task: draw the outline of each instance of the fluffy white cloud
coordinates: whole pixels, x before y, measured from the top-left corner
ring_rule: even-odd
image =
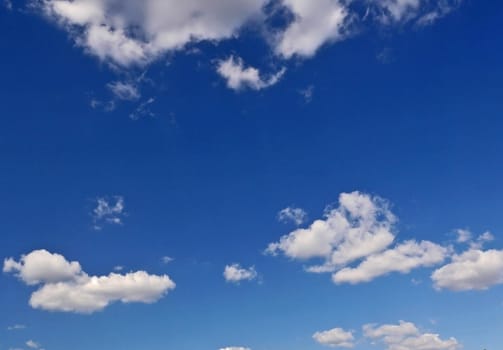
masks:
[[[267,78],[262,78],[259,70],[253,67],[245,67],[242,58],[231,56],[228,59],[219,61],[217,67],[217,71],[226,81],[228,87],[234,90],[241,90],[247,87],[256,90],[260,90],[271,86],[277,83],[281,78],[285,72],[284,68]]]
[[[434,282],[435,289],[448,289],[456,291],[473,290],[484,290],[494,285],[503,284],[503,250],[488,250],[484,251],[472,248],[467,251],[459,255],[454,255],[450,263],[434,271],[431,277]]]
[[[306,271],[313,273],[332,273],[332,279],[335,284],[348,283],[354,284],[371,281],[376,278],[393,272],[408,273],[412,270],[421,267],[430,267],[442,263],[451,253],[451,248],[442,246],[428,241],[418,242],[411,240],[397,244],[390,248],[395,238],[394,225],[397,219],[389,209],[388,203],[381,198],[358,192],[340,194],[338,207],[326,210],[325,217],[320,220],[315,220],[308,228],[299,228],[280,238],[279,242],[270,243],[265,252],[275,255],[281,253],[291,258],[299,260],[321,259],[323,264],[307,266]],[[359,261],[358,266],[351,265]]]
[[[306,220],[307,216],[307,214],[303,209],[299,208],[288,207],[283,209],[278,213],[278,220],[282,222],[292,222],[298,226],[302,224]]]
[[[101,197],[96,200],[96,206],[93,211],[94,230],[101,230],[105,224],[123,225],[123,218],[125,215],[125,202],[123,196],[115,196],[110,198],[106,197]]]
[[[339,196],[339,207],[327,211],[324,219],[314,221],[308,228],[300,228],[282,237],[279,242],[269,244],[267,252],[273,254],[282,253],[291,258],[300,259],[323,258],[326,262],[327,269],[332,270],[338,266],[343,266],[358,259],[385,250],[393,241],[395,236],[392,231],[393,225],[396,221],[395,217],[389,209],[387,203],[382,199],[358,192],[344,193]]]
[[[343,330],[342,328],[335,328],[330,330],[320,332],[316,332],[313,337],[317,342],[323,345],[332,347],[353,348],[355,344],[353,343],[354,339],[352,332]]]
[[[272,44],[274,52],[280,57],[289,59],[294,56],[307,57],[313,56],[319,48],[328,43],[340,41],[353,34],[349,28],[349,24],[356,22],[364,23],[362,19],[371,16],[384,25],[412,21],[422,24],[428,24],[445,15],[457,6],[461,0],[321,0],[314,1],[296,0],[187,0],[182,2],[174,0],[33,0],[49,18],[57,22],[73,36],[76,43],[90,53],[105,61],[121,66],[144,65],[167,53],[186,48],[188,44],[204,41],[216,42],[237,37],[241,28],[251,21],[255,20],[262,25],[270,19],[264,9],[265,5],[271,3],[288,10],[292,17],[283,28],[266,31],[266,35]],[[365,16],[359,12],[363,8],[368,9]]]
[[[375,325],[367,325],[363,326],[364,336],[375,341],[376,340],[381,341],[386,345],[388,350],[455,350],[461,347],[459,343],[455,338],[450,338],[446,340],[442,340],[438,334],[426,333],[421,333],[417,327],[413,323],[401,321],[396,325],[387,324],[378,327]]]
[[[227,282],[236,283],[247,280],[250,281],[255,279],[258,275],[254,267],[246,268],[241,267],[240,264],[234,264],[230,265],[226,265],[224,271],[223,276]]]
[[[27,255],[23,255],[18,263],[13,258],[9,258],[4,261],[3,272],[8,273],[14,272],[22,280],[29,285],[34,285],[42,283],[50,283],[73,280],[75,276],[79,275],[82,271],[79,262],[68,262],[62,255],[56,254],[52,254],[45,250],[36,250]]]
[[[56,20],[70,32],[75,34],[76,43],[103,60],[109,59],[119,65],[144,64],[167,52],[180,49],[190,43],[207,40],[216,41],[233,37],[246,22],[254,17],[261,15],[261,10],[267,0],[187,0],[182,2],[174,0],[148,0],[142,1],[124,0],[45,0],[40,2],[43,9],[48,16]]]
[[[320,0],[316,1],[294,0],[282,0],[282,4],[290,10],[294,18],[283,32],[278,36],[275,49],[277,54],[285,58],[290,58],[296,55],[306,57],[313,56],[320,47],[326,43],[342,40],[345,36],[345,24],[349,18],[349,10],[340,0]]]
[[[52,254],[44,250],[37,250],[22,256],[19,262],[11,258],[5,260],[3,271],[13,273],[29,285],[38,284],[42,285],[31,295],[30,302],[31,307],[53,311],[90,313],[101,310],[111,303],[118,301],[125,303],[137,302],[152,303],[158,300],[175,287],[175,283],[166,275],[159,276],[155,275],[150,275],[144,271],[132,272],[124,275],[111,273],[107,276],[90,276],[82,270],[78,262],[69,262],[62,256],[58,254]]]
[[[251,350],[250,348],[242,347],[227,347],[223,348],[218,349],[220,350]]]
[[[423,241],[419,243],[414,241],[407,241],[381,253],[369,256],[359,265],[354,268],[347,267],[336,272],[333,276],[334,283],[349,283],[353,284],[370,281],[380,276],[393,272],[408,273],[413,269],[420,267],[430,267],[442,263],[449,253],[449,249],[428,241]]]

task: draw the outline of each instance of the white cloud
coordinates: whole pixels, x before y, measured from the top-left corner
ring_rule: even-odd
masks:
[[[220,350],[251,350],[250,348],[244,347],[227,347],[223,348],[218,349]]]
[[[377,12],[377,19],[383,24],[387,25],[412,21],[422,26],[432,24],[437,20],[445,16],[459,6],[462,0],[377,0],[371,0],[370,3]]]
[[[354,339],[352,332],[343,330],[342,328],[335,328],[330,330],[320,332],[316,332],[313,337],[317,342],[323,345],[332,347],[353,348],[355,344],[353,343]]]
[[[141,96],[141,95],[136,85],[130,82],[115,81],[108,84],[107,87],[111,90],[115,97],[121,100],[131,101],[138,100]]]
[[[82,270],[78,262],[69,262],[62,256],[58,254],[52,254],[44,250],[37,250],[23,256],[18,263],[13,258],[5,259],[3,271],[13,273],[29,285],[40,284],[40,288],[31,294],[30,305],[34,308],[55,311],[89,313],[101,310],[111,303],[118,301],[125,303],[139,302],[144,303],[154,303],[175,287],[175,283],[166,275],[158,276],[149,274],[143,271],[133,272],[124,275],[112,273],[106,276],[90,276]]]
[[[240,57],[230,56],[228,59],[219,61],[217,67],[217,73],[225,79],[229,88],[235,90],[241,90],[245,88],[250,88],[254,90],[260,90],[271,86],[277,83],[281,78],[285,72],[284,68],[267,78],[263,78],[257,68],[251,67],[245,67],[243,61]]]
[[[461,346],[455,338],[450,338],[446,340],[442,340],[438,334],[426,333],[421,333],[417,327],[413,323],[401,321],[396,325],[391,324],[383,325],[378,327],[370,324],[363,326],[364,336],[375,341],[382,341],[386,346],[388,350],[455,350],[460,348]]]
[[[278,220],[285,223],[288,222],[292,222],[298,226],[304,223],[307,218],[307,214],[303,209],[299,208],[288,207],[283,209],[278,213]]]
[[[388,203],[381,198],[358,192],[340,194],[337,208],[327,208],[324,219],[316,220],[307,228],[299,228],[280,238],[279,242],[270,243],[265,253],[276,255],[280,253],[295,260],[307,260],[316,259],[321,260],[323,264],[306,266],[306,271],[313,273],[333,273],[332,279],[335,284],[348,283],[354,284],[371,281],[376,278],[393,272],[408,273],[414,269],[421,267],[431,267],[442,263],[451,253],[451,248],[442,246],[429,241],[418,242],[413,240],[398,243],[391,247],[395,239],[395,233],[394,226],[397,220],[393,213],[389,209]],[[358,262],[357,266],[350,266]]]
[[[294,0],[282,0],[282,4],[290,10],[294,17],[285,30],[278,36],[275,48],[276,53],[285,58],[290,58],[293,56],[309,57],[314,55],[321,46],[327,43],[339,41],[345,38],[345,24],[350,17],[348,8],[339,0],[320,0],[316,1]]]
[[[181,2],[174,0],[147,0],[143,1],[127,0],[121,2],[102,0],[47,0],[42,2],[42,7],[47,15],[58,22],[70,32],[74,33],[76,43],[103,60],[111,60],[115,63],[123,66],[148,63],[164,53],[184,48],[189,43],[204,41],[218,41],[235,36],[243,25],[252,18],[261,15],[261,10],[267,0],[188,0]]]
[[[41,347],[40,344],[32,340],[28,340],[26,343],[26,345],[30,348],[35,349],[39,349]]]
[[[324,45],[343,40],[356,33],[350,26],[354,23],[363,26],[369,16],[381,25],[390,25],[412,21],[421,25],[429,24],[446,15],[458,6],[462,0],[319,0],[315,1],[295,0],[187,0],[182,2],[174,0],[122,0],[32,0],[48,18],[56,22],[73,37],[75,43],[89,53],[108,63],[123,67],[145,65],[169,53],[181,50],[195,50],[189,44],[207,41],[215,43],[238,37],[241,29],[253,21],[262,26],[265,39],[272,45],[272,49],[279,58],[311,57]],[[257,89],[271,85],[279,79],[283,70],[266,81],[261,80],[257,71],[243,68],[241,83],[233,86],[246,86]],[[267,28],[272,15],[263,9],[271,3],[287,10],[292,15],[283,28]],[[9,4],[10,0],[4,0],[4,4]]]
[[[388,204],[382,199],[358,192],[344,193],[339,196],[339,207],[327,211],[324,219],[314,221],[308,228],[300,228],[282,237],[279,242],[269,244],[266,252],[273,254],[282,253],[290,258],[299,259],[324,258],[328,270],[332,270],[339,266],[343,266],[358,259],[386,249],[394,241],[393,225],[396,221],[395,217],[388,208]]]
[[[419,243],[414,241],[407,241],[381,253],[369,256],[360,264],[354,268],[347,267],[336,272],[333,276],[333,281],[338,284],[341,283],[349,283],[354,284],[371,281],[376,278],[393,272],[408,273],[413,269],[420,267],[430,267],[442,263],[449,253],[449,249],[428,241],[423,241]]]
[[[452,256],[452,262],[434,271],[431,277],[434,283],[435,288],[440,289],[448,289],[456,291],[475,290],[484,290],[494,285],[503,284],[503,250],[489,250],[483,251],[479,249],[470,248],[469,250],[461,254]]]
[[[93,210],[94,229],[98,230],[102,229],[104,224],[123,225],[123,218],[125,215],[125,202],[123,196],[115,196],[110,198],[106,197],[101,197],[96,200],[96,206]]]
[[[239,283],[239,282],[248,280],[249,281],[256,279],[258,275],[254,267],[246,268],[241,267],[240,264],[234,264],[230,265],[226,265],[224,271],[223,276],[227,282],[235,283]]]
[[[7,329],[8,331],[19,330],[27,329],[26,328],[26,326],[21,324],[14,324],[16,325],[8,326]]]
[[[465,229],[458,229],[455,231],[458,237],[457,238],[457,242],[460,243],[464,243],[469,241],[472,237],[472,235],[470,231]]]
[[[62,255],[56,254],[52,254],[45,250],[36,250],[27,255],[23,255],[18,263],[13,258],[9,258],[4,261],[3,272],[8,273],[13,273],[28,285],[34,285],[42,283],[52,283],[72,280],[82,272],[81,265],[77,262],[68,262]]]

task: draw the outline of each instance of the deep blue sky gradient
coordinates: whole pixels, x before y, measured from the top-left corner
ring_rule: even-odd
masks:
[[[314,58],[290,66],[283,80],[268,90],[236,92],[227,89],[215,72],[212,61],[235,49],[251,64],[262,64],[267,48],[249,32],[243,39],[205,47],[200,55],[177,54],[148,68],[156,86],[146,86],[142,93],[157,98],[152,108],[157,117],[134,121],[127,117],[135,105],[125,102],[109,113],[89,107],[91,97],[107,99],[106,85],[118,75],[71,43],[66,33],[34,14],[0,9],[0,257],[16,257],[41,247],[79,261],[89,274],[108,274],[116,264],[131,270],[144,269],[152,273],[169,273],[178,287],[156,305],[116,304],[91,316],[42,312],[28,307],[31,290],[8,275],[0,275],[0,350],[20,346],[28,339],[38,339],[47,350],[150,349],[202,350],[242,344],[258,350],[303,350],[319,348],[310,337],[315,331],[337,326],[358,330],[363,323],[410,321],[446,336],[455,336],[468,349],[496,349],[503,344],[503,287],[483,292],[436,292],[431,286],[428,269],[413,272],[423,283],[413,286],[410,275],[389,275],[366,284],[335,286],[328,276],[303,273],[302,264],[261,254],[268,244],[294,228],[277,222],[276,212],[289,205],[303,207],[312,219],[320,218],[326,205],[336,202],[340,192],[358,190],[388,198],[399,220],[399,240],[414,238],[444,243],[454,239],[453,229],[466,227],[479,234],[489,229],[497,237],[492,246],[502,248],[503,210],[503,78],[502,3],[494,1],[467,1],[456,11],[434,25],[423,28],[400,28],[389,33],[369,30],[352,39],[323,48]],[[128,215],[123,226],[109,226],[101,232],[92,231],[91,213],[96,196],[122,194]],[[256,266],[264,283],[226,284],[222,276],[223,265],[233,262]],[[312,102],[306,103],[298,91],[314,86]],[[7,332],[4,328],[17,322],[29,326],[25,331]],[[389,64],[375,58],[384,48],[391,54]],[[163,266],[159,259],[167,254],[176,260]]]

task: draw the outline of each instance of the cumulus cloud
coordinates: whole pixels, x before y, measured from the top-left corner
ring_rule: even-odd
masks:
[[[306,58],[314,56],[323,46],[344,40],[356,34],[364,26],[390,26],[407,23],[422,25],[430,24],[454,10],[463,0],[319,0],[315,1],[295,0],[188,0],[181,2],[174,0],[30,0],[44,15],[65,30],[84,51],[115,67],[121,69],[142,67],[175,52],[182,51],[189,53],[201,49],[193,46],[203,42],[218,43],[225,40],[238,38],[242,29],[253,23],[270,47],[274,61],[288,60],[297,57]],[[240,59],[232,57],[220,62],[217,72],[227,80],[227,85],[233,89],[250,88],[257,91],[276,84],[284,73],[285,68],[265,78],[261,76],[259,68],[245,67]],[[111,89],[121,99],[138,100],[140,93],[130,82],[116,82]],[[277,12],[287,13],[280,26],[269,26]],[[268,11],[271,4],[282,11]],[[6,5],[10,4],[10,0],[3,0]]]
[[[103,197],[97,198],[96,202],[96,206],[93,210],[92,216],[93,214],[94,230],[101,230],[105,224],[122,225],[125,214],[125,202],[123,196],[115,196],[113,197]]]
[[[277,83],[281,78],[285,72],[285,68],[284,68],[267,78],[262,77],[260,72],[257,68],[251,67],[245,67],[243,60],[239,57],[231,56],[225,60],[221,60],[218,62],[217,69],[218,74],[225,79],[229,88],[235,90],[241,90],[245,88],[250,88],[254,90],[260,90],[271,86]]]
[[[18,262],[11,258],[5,259],[3,271],[7,273],[13,273],[28,285],[39,285],[38,289],[32,293],[29,303],[34,308],[52,311],[90,313],[102,310],[110,304],[119,301],[125,303],[139,302],[144,303],[152,303],[157,301],[175,287],[175,283],[166,275],[159,276],[151,275],[144,271],[132,272],[125,275],[114,273],[104,276],[91,276],[84,272],[78,262],[69,262],[61,255],[51,253],[45,250],[37,250],[22,256]]]
[[[309,57],[314,55],[321,46],[327,43],[339,41],[345,38],[345,25],[350,17],[348,8],[342,1],[336,0],[320,0],[316,1],[292,0],[282,0],[282,4],[292,13],[294,19],[290,22],[284,31],[278,36],[275,48],[276,53],[285,58],[290,58],[294,56]]]
[[[332,279],[336,284],[347,283],[355,284],[370,281],[376,278],[393,272],[408,273],[412,270],[421,267],[430,267],[442,263],[451,253],[451,249],[428,241],[418,242],[414,240],[398,243],[391,247],[395,240],[395,231],[394,226],[397,220],[390,210],[387,202],[381,198],[358,192],[340,194],[337,208],[327,209],[323,219],[315,220],[308,228],[299,228],[280,238],[279,242],[270,243],[265,252],[275,255],[281,253],[293,259],[302,260],[321,259],[322,264],[307,266],[306,271],[313,273],[332,273]],[[350,265],[358,263],[355,267]]]
[[[307,218],[307,214],[303,209],[299,208],[288,207],[283,209],[278,213],[278,220],[285,223],[289,222],[293,222],[294,224],[298,226],[304,223],[304,222]]]
[[[329,330],[320,332],[316,332],[312,337],[319,343],[326,346],[332,347],[353,348],[354,346],[354,338],[353,333],[349,331],[345,331],[344,329],[340,328],[336,328]]]
[[[190,43],[204,41],[217,41],[234,37],[243,25],[254,17],[261,15],[261,9],[268,0],[189,0],[181,2],[174,0],[151,0],[139,1],[131,0],[119,1],[97,0],[46,0],[39,4],[48,17],[54,19],[75,36],[76,43],[103,60],[110,60],[119,65],[126,66],[133,64],[146,64],[164,53],[182,49]]]
[[[453,256],[451,262],[434,271],[431,277],[434,283],[435,288],[440,289],[449,289],[455,291],[478,290],[485,290],[492,286],[503,283],[503,250],[488,250],[484,251],[479,249],[470,248],[469,250],[461,254]]]
[[[266,252],[273,254],[282,253],[290,258],[299,259],[323,258],[328,268],[332,269],[338,266],[342,266],[358,259],[384,250],[394,241],[393,226],[396,220],[389,208],[387,202],[380,198],[357,192],[344,193],[339,196],[339,206],[334,209],[328,209],[323,219],[316,220],[307,228],[300,228],[282,237],[279,242],[269,244]]]
[[[256,279],[258,275],[254,267],[244,268],[239,264],[234,264],[225,266],[223,275],[226,281],[233,283],[238,283],[242,281],[250,281]]]
[[[3,272],[8,273],[13,273],[24,282],[28,285],[33,285],[68,281],[72,280],[81,273],[82,269],[78,262],[68,262],[62,255],[56,254],[52,254],[45,250],[36,250],[27,255],[23,255],[19,261],[9,258],[4,261]]]
[[[388,274],[392,272],[408,273],[413,269],[420,267],[430,267],[442,263],[448,255],[449,249],[428,241],[423,241],[419,243],[414,241],[407,241],[381,253],[369,256],[360,264],[356,268],[347,267],[336,272],[333,276],[334,283],[349,283],[353,284],[370,281],[380,276]]]
[[[399,324],[389,324],[378,326],[370,324],[364,325],[363,328],[364,336],[374,341],[379,341],[384,343],[388,350],[455,350],[461,347],[460,343],[454,338],[442,340],[438,334],[428,333],[421,333],[419,329],[412,323],[408,322],[400,321]]]
[[[250,348],[244,347],[227,347],[223,348],[218,349],[220,350],[251,350]]]

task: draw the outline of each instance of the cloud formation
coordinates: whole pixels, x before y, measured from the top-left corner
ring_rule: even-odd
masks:
[[[417,242],[412,240],[397,244],[390,248],[394,242],[396,233],[394,227],[397,220],[394,214],[390,211],[388,202],[379,197],[373,196],[359,192],[343,193],[339,196],[338,207],[327,209],[323,219],[316,220],[306,228],[299,228],[280,238],[279,242],[270,243],[265,252],[275,255],[280,253],[292,259],[301,260],[321,259],[323,264],[307,266],[306,271],[314,273],[332,273],[332,279],[336,284],[345,283],[355,284],[370,281],[378,277],[394,272],[407,273],[416,268],[423,267],[430,267],[442,263],[450,253],[450,249],[428,241]],[[359,261],[357,266],[350,266]]]
[[[230,56],[228,59],[219,61],[217,67],[218,74],[225,79],[228,87],[234,90],[241,90],[245,88],[249,88],[255,90],[260,90],[271,86],[277,83],[281,78],[285,72],[285,68],[284,68],[267,78],[262,77],[258,69],[253,67],[245,67],[243,61],[240,57]]]
[[[323,219],[316,220],[307,228],[300,228],[282,237],[279,242],[269,244],[267,251],[272,254],[282,253],[291,258],[305,260],[315,258],[321,258],[325,260],[325,267],[330,270],[338,266],[343,266],[358,259],[383,250],[393,242],[394,238],[392,227],[396,220],[389,208],[387,202],[377,197],[373,197],[359,192],[352,192],[339,195],[339,206],[334,209],[327,209]]]
[[[412,270],[421,267],[429,267],[437,265],[443,262],[448,255],[449,249],[428,241],[423,241],[419,243],[414,241],[407,241],[383,252],[369,256],[362,261],[358,266],[353,268],[349,267],[344,268],[336,272],[333,276],[333,281],[338,284],[343,283],[355,284],[370,281],[376,278],[393,272],[408,273]]]
[[[189,0],[181,2],[174,0],[147,0],[143,1],[127,0],[123,1],[95,0],[47,0],[39,2],[41,8],[48,17],[56,21],[72,35],[76,43],[87,51],[103,60],[108,60],[120,66],[139,65],[147,64],[163,54],[171,51],[183,49],[187,44],[205,41],[219,41],[233,37],[243,25],[254,17],[261,15],[261,10],[267,0]]]
[[[189,45],[205,41],[217,42],[238,37],[242,28],[254,22],[263,28],[264,37],[277,57],[281,59],[289,59],[293,57],[311,57],[324,45],[343,40],[354,34],[353,24],[362,25],[371,23],[388,26],[398,23],[412,22],[423,25],[431,23],[447,14],[459,5],[461,0],[358,0],[354,1],[332,0],[305,1],[301,0],[188,0],[181,2],[174,0],[147,0],[143,1],[125,0],[34,0],[40,10],[50,19],[56,22],[72,36],[76,44],[89,53],[111,64],[124,67],[145,65],[168,53],[186,49]],[[266,24],[271,19],[266,7],[271,3],[288,14],[283,27],[271,29]]]
[[[116,81],[108,84],[107,86],[114,95],[117,98],[121,100],[132,101],[138,100],[141,96],[141,95],[136,85],[130,82]]]
[[[111,273],[105,276],[91,276],[84,272],[78,262],[69,262],[61,255],[51,253],[45,250],[37,250],[22,256],[18,262],[11,258],[5,259],[3,269],[4,273],[12,273],[28,285],[39,285],[38,289],[32,293],[29,303],[34,308],[52,311],[87,313],[91,313],[102,310],[110,304],[119,301],[125,303],[139,302],[144,303],[152,303],[157,301],[175,287],[175,283],[166,275],[159,276],[151,275],[144,271],[132,272],[125,274]]]
[[[438,334],[428,333],[421,333],[417,327],[413,323],[401,321],[397,324],[387,324],[379,326],[369,324],[364,326],[363,327],[364,336],[374,341],[379,341],[385,344],[387,350],[455,350],[460,348],[461,346],[455,338],[450,338],[446,340],[442,340]]]
[[[331,347],[352,348],[354,347],[354,338],[353,333],[349,331],[345,331],[344,329],[340,328],[335,328],[325,331],[317,332],[313,335],[313,339],[319,343],[323,345]]]
[[[288,207],[283,209],[279,212],[277,216],[279,221],[284,223],[291,222],[298,226],[304,223],[307,218],[307,214],[303,209],[299,208]]]
[[[119,225],[123,225],[123,219],[126,214],[125,211],[125,199],[121,196],[115,196],[113,197],[103,197],[97,198],[96,203],[96,207],[94,208],[92,213],[94,225],[93,228],[96,230],[101,230],[105,224]]]
[[[478,290],[485,290],[495,285],[503,284],[503,250],[483,250],[471,248],[469,250],[461,254],[453,256],[450,263],[434,271],[431,277],[434,283],[435,289],[447,289],[455,291]]]
[[[233,283],[238,283],[242,281],[250,281],[256,279],[258,275],[254,267],[244,268],[239,264],[233,264],[225,266],[223,275],[226,281]]]

